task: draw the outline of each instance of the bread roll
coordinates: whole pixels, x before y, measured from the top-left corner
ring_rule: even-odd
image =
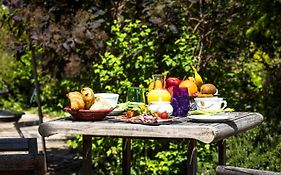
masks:
[[[70,101],[70,105],[71,109],[75,110],[84,109],[85,105],[82,94],[80,92],[74,91],[75,92],[70,92],[66,95],[69,99]]]
[[[216,93],[217,89],[213,84],[207,83],[209,84],[203,84],[200,89],[200,93],[203,94],[213,94],[214,95]]]
[[[83,99],[85,103],[85,109],[89,110],[88,109],[94,104],[94,93],[92,89],[88,87],[84,87],[86,88],[82,88],[81,93],[83,97]]]

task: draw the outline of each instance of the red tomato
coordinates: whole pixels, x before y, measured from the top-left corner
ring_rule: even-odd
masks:
[[[160,115],[161,119],[168,119],[169,116],[167,112],[162,112]]]

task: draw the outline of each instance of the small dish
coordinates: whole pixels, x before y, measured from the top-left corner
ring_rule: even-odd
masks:
[[[186,116],[190,119],[195,120],[193,121],[206,122],[219,122],[226,121],[231,119],[231,116],[226,114],[226,113],[224,114],[214,114],[198,115],[194,115]]]
[[[98,110],[92,111],[94,110],[73,110],[69,107],[65,107],[64,110],[70,113],[72,117],[76,120],[85,121],[96,121],[103,120],[107,115],[108,114],[112,111],[113,111],[113,108]]]

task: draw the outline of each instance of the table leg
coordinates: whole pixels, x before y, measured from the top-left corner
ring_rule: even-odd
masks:
[[[93,175],[92,166],[92,136],[88,135],[83,135],[83,159],[81,173],[83,175]]]
[[[131,154],[131,139],[127,138],[123,138],[122,153],[122,175],[128,175],[130,174],[130,170]]]
[[[218,165],[226,165],[226,140],[220,140],[222,141],[218,141]]]
[[[19,125],[18,121],[19,120],[15,121],[14,125],[18,133],[21,138],[24,138],[24,136],[21,130]]]
[[[190,175],[196,175],[197,167],[197,141],[195,139],[191,139],[189,142],[188,150],[187,165],[187,173],[185,174]]]

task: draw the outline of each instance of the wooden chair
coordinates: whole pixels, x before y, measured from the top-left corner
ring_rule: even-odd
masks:
[[[216,169],[216,174],[219,175],[281,175],[281,172],[264,171],[260,170],[251,169],[236,167],[230,166],[226,166],[218,165]]]
[[[38,154],[37,142],[37,138],[0,138],[0,152],[4,153],[0,155],[0,174],[7,175],[43,175],[45,174],[45,170],[44,157],[42,154]]]

